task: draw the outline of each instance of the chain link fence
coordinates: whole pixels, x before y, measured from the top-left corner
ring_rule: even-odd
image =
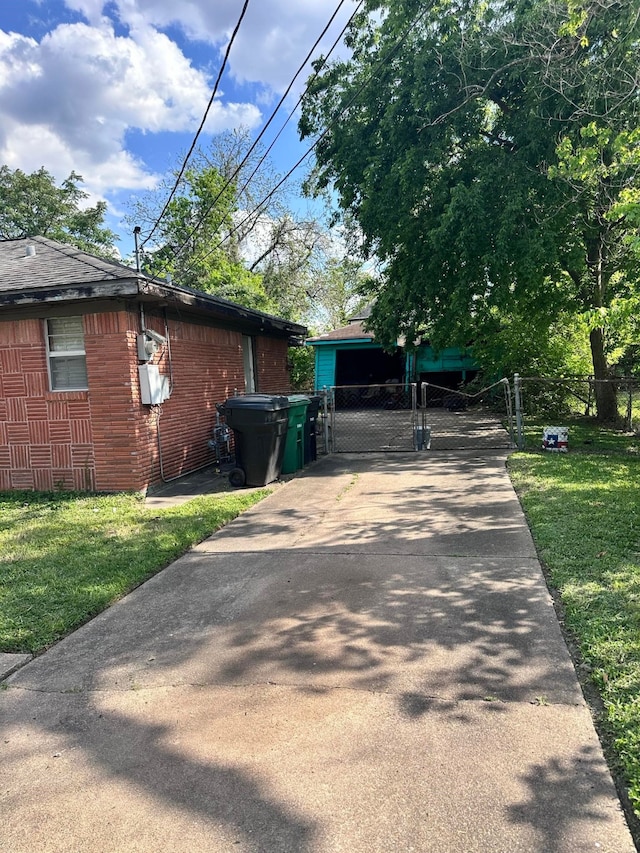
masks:
[[[591,377],[523,377],[516,374],[512,383],[505,378],[484,388],[451,389],[434,383],[390,383],[361,386],[344,386],[295,392],[315,399],[317,413],[306,427],[313,432],[317,456],[335,452],[377,452],[466,449],[479,451],[505,448],[566,450],[588,452],[613,452],[640,453],[640,379],[629,377],[598,381]],[[213,427],[210,445],[219,462],[226,462],[232,455],[232,435],[219,417]],[[599,385],[608,387],[615,400],[615,416],[606,423],[596,418]],[[292,394],[269,390],[269,395]]]
[[[506,378],[484,388],[455,390],[432,383],[390,383],[357,386],[351,385],[296,392],[314,400],[314,415],[304,427],[312,433],[315,454],[359,452],[401,452],[467,449],[476,451],[515,447],[515,434],[510,383]],[[218,419],[209,445],[222,463],[233,453],[233,439],[223,420]],[[291,396],[291,392],[268,391],[268,396]]]
[[[421,388],[421,416],[424,446],[432,450],[446,450],[469,449],[473,450],[510,448],[515,445],[514,421],[510,383],[506,378],[476,391],[470,388],[455,390],[424,381]]]
[[[366,386],[334,386],[329,391],[328,402],[329,414],[327,436],[330,452],[412,451],[417,449],[417,387],[415,383],[386,383]]]
[[[514,380],[514,401],[517,447],[523,450],[539,449],[588,452],[640,452],[640,380],[631,377],[603,380],[597,380],[589,376],[554,378],[515,375]],[[605,389],[614,409],[598,419],[598,398]],[[557,439],[565,434],[560,430],[568,430],[568,437]],[[553,446],[556,440],[561,446]]]
[[[411,451],[468,449],[477,450],[513,447],[515,438],[511,391],[509,381],[504,379],[487,387],[473,391],[455,390],[427,382],[360,386],[338,386],[331,389],[329,398],[328,447],[333,452]]]

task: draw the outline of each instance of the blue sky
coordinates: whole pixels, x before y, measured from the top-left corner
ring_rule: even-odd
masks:
[[[154,189],[168,170],[179,165],[201,121],[230,36],[243,6],[239,0],[0,0],[0,163],[31,172],[43,166],[60,182],[73,170],[81,174],[92,202],[104,198],[109,206],[109,226],[122,236],[120,247],[124,255],[130,251],[131,239],[123,219],[136,195]],[[339,0],[251,0],[230,56],[230,60],[200,143],[206,147],[213,134],[244,127],[257,134],[307,53],[339,4]],[[295,121],[291,121],[270,155],[281,174],[289,170],[309,145],[298,142]],[[355,8],[355,0],[345,0],[319,50],[328,49]],[[289,110],[304,86],[304,71],[292,92]],[[284,108],[268,133],[276,133],[289,112]]]

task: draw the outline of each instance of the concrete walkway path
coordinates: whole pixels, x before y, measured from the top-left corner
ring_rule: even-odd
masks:
[[[441,456],[411,454],[339,456],[323,459],[80,630],[9,677],[0,693],[0,845],[6,853],[62,853],[242,851],[249,853],[515,853],[633,852],[634,848],[543,579],[527,526],[505,469],[505,454]]]

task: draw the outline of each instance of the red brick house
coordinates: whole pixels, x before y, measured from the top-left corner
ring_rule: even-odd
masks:
[[[237,391],[286,391],[289,387],[287,346],[304,338],[305,327],[209,295],[149,278],[121,264],[101,259],[55,241],[39,237],[0,242],[0,490],[21,489],[51,490],[57,488],[100,491],[143,490],[214,461],[207,444],[216,419],[215,405]]]

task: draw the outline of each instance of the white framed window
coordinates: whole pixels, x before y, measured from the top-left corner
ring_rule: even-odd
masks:
[[[51,391],[87,390],[88,386],[87,379],[86,356],[85,350],[82,317],[62,317],[45,319],[45,334],[50,387]]]

